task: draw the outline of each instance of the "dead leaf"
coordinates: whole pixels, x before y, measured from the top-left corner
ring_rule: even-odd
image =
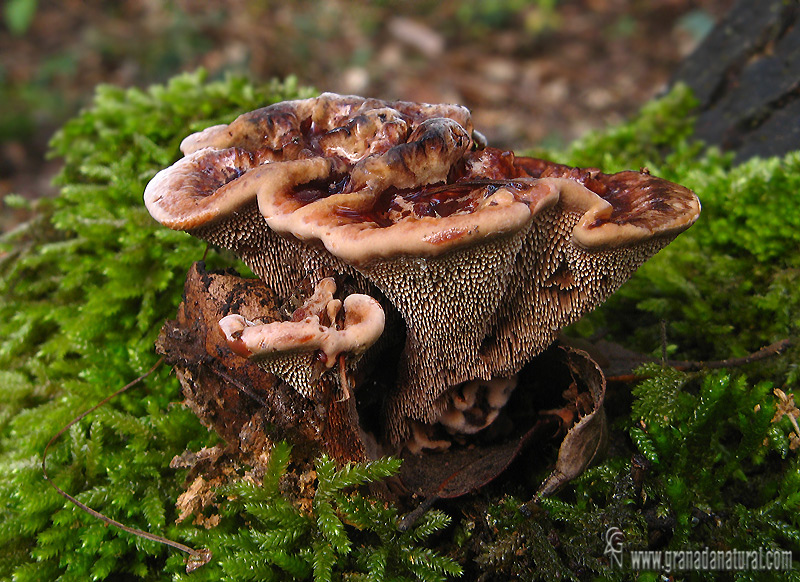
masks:
[[[577,423],[569,429],[560,447],[555,469],[542,484],[537,492],[537,497],[541,497],[551,495],[567,482],[581,474],[605,449],[607,443],[608,431],[606,418],[603,406],[605,394],[605,379],[599,367],[585,352],[570,349],[570,355],[567,362],[576,384],[581,384],[591,397],[593,407],[592,411],[581,416]]]
[[[513,416],[515,427],[512,434],[498,443],[485,444],[475,443],[465,447],[453,447],[443,452],[429,452],[406,456],[399,476],[409,491],[424,498],[454,498],[476,491],[503,473],[520,453],[534,443],[545,444],[561,434],[566,434],[559,450],[556,468],[540,489],[540,495],[547,495],[582,472],[603,448],[606,435],[605,415],[602,408],[605,390],[605,380],[596,363],[584,352],[566,346],[552,347],[527,366],[521,377],[538,377],[543,383],[521,384],[515,392],[548,390],[551,394],[565,394],[567,398],[558,409],[538,410],[526,410],[530,401],[523,403],[513,397],[508,407],[514,411]],[[583,413],[587,400],[591,403],[589,413]],[[568,417],[572,423],[563,427]]]
[[[779,422],[784,416],[788,417],[794,428],[794,432],[789,437],[791,450],[797,450],[800,446],[800,427],[798,424],[798,418],[800,418],[800,411],[794,401],[794,394],[788,394],[777,388],[772,391],[778,399],[778,403],[776,407],[776,412],[771,422],[774,423]]]

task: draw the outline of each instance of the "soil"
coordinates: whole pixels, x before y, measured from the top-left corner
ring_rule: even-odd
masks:
[[[56,193],[50,182],[59,162],[44,160],[49,135],[70,116],[89,103],[97,83],[143,86],[163,81],[180,72],[205,67],[213,78],[229,72],[247,73],[256,81],[293,74],[304,84],[323,90],[393,99],[462,103],[473,111],[475,125],[494,146],[515,149],[565,144],[588,131],[620,122],[664,89],[676,68],[731,5],[734,0],[499,0],[494,2],[413,0],[397,6],[363,0],[331,0],[267,3],[252,0],[194,1],[122,0],[113,4],[68,0],[18,1],[6,4],[35,4],[33,18],[24,30],[11,33],[9,15],[0,31],[0,98],[6,102],[0,116],[0,197],[13,192],[31,199]],[[4,231],[25,217],[4,209],[0,226]]]

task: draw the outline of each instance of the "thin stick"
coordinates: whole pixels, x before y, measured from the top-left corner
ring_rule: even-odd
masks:
[[[264,407],[269,407],[269,404],[265,400],[255,393],[248,387],[225,372],[216,365],[211,365],[210,370],[224,380],[234,385],[242,392]]]
[[[723,360],[703,362],[701,361],[667,361],[666,364],[682,371],[695,371],[703,369],[712,369],[738,367],[781,354],[793,344],[792,339],[785,339],[764,347],[755,352],[743,357]]]
[[[708,369],[730,368],[743,366],[748,364],[781,354],[793,344],[792,339],[785,339],[764,347],[755,352],[743,357],[712,361],[689,361],[667,360],[662,363],[680,371],[690,372]],[[609,381],[626,382],[637,381],[647,376],[631,374],[608,377]],[[644,359],[642,363],[653,361],[652,359]]]
[[[398,530],[402,532],[408,531],[418,520],[426,512],[440,499],[435,493],[433,495],[424,499],[419,505],[404,516],[398,523]]]
[[[47,472],[46,465],[47,454],[51,446],[58,438],[72,426],[100,407],[127,390],[141,382],[153,373],[165,361],[162,356],[151,369],[77,416],[55,434],[45,446],[42,457],[42,469],[44,477],[51,486],[62,496],[87,513],[109,525],[113,525],[126,532],[149,540],[167,545],[184,552],[190,555],[187,565],[187,573],[208,562],[211,558],[211,552],[206,549],[195,550],[190,547],[180,543],[151,533],[127,526],[98,512],[84,504],[60,488],[52,481]]]

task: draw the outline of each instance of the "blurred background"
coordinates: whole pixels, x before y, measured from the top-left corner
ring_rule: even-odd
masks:
[[[566,144],[587,131],[621,121],[666,87],[671,74],[732,4],[732,0],[409,0],[402,2],[354,0],[281,1],[259,0],[4,0],[0,32],[0,197],[13,192],[31,199],[55,194],[50,180],[58,168],[58,160],[44,161],[51,133],[89,101],[97,83],[143,87],[203,66],[214,79],[234,72],[258,80],[295,75],[301,83],[325,91],[416,101],[461,103],[472,109],[475,125],[494,146],[515,149]],[[5,231],[23,217],[4,208],[0,228]]]

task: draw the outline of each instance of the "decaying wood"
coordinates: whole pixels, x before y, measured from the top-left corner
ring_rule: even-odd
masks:
[[[220,274],[206,272],[203,263],[194,263],[187,277],[183,298],[176,319],[166,322],[157,342],[157,349],[175,369],[182,386],[187,404],[207,427],[212,428],[244,459],[261,454],[273,440],[285,440],[292,443],[299,455],[308,456],[324,450],[341,461],[365,459],[364,447],[353,423],[353,402],[338,399],[334,389],[327,391],[327,401],[318,406],[255,364],[231,352],[218,325],[219,319],[233,312],[252,320],[274,321],[280,319],[276,295],[259,279],[244,279],[232,272]]]
[[[684,61],[672,80],[688,84],[700,101],[695,135],[702,140],[736,153],[737,160],[741,161],[756,156],[765,157],[784,154],[800,148],[800,54],[800,3],[796,0],[739,0],[692,55]]]

